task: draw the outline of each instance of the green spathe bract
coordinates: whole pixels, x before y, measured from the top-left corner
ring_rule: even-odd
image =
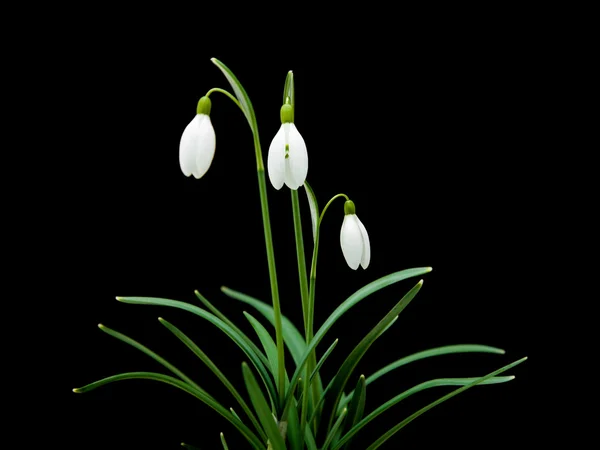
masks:
[[[480,378],[438,378],[423,382],[391,398],[379,406],[367,408],[366,397],[369,386],[379,378],[408,364],[439,355],[473,353],[505,354],[503,350],[483,345],[471,344],[450,345],[424,350],[403,357],[367,375],[360,375],[356,381],[354,370],[369,349],[395,322],[423,285],[422,279],[402,297],[393,292],[397,302],[348,354],[337,370],[328,369],[336,374],[329,380],[323,380],[321,370],[331,353],[343,351],[343,341],[325,335],[354,306],[379,290],[431,272],[431,267],[421,267],[397,271],[381,277],[359,289],[347,298],[336,300],[338,305],[318,329],[314,330],[317,266],[321,224],[328,209],[339,198],[345,198],[344,214],[355,214],[355,207],[346,194],[340,193],[331,198],[320,211],[315,193],[308,183],[304,183],[310,215],[313,241],[311,262],[308,270],[304,244],[304,234],[298,190],[291,189],[291,202],[299,281],[298,306],[303,312],[303,330],[298,329],[281,311],[268,204],[264,165],[256,117],[250,98],[234,73],[218,59],[211,59],[230,83],[233,94],[221,88],[210,89],[198,102],[197,114],[210,114],[212,93],[220,93],[234,102],[244,114],[252,131],[271,292],[271,304],[226,287],[220,288],[226,296],[249,306],[266,320],[267,327],[249,312],[243,312],[257,336],[253,340],[199,292],[194,293],[206,309],[182,301],[150,297],[116,297],[123,303],[142,305],[155,305],[185,310],[213,324],[239,347],[246,360],[242,361],[243,387],[236,388],[227,377],[197,345],[177,327],[163,318],[158,320],[195,355],[225,387],[238,404],[240,416],[231,408],[225,407],[194,379],[190,378],[165,359],[140,343],[103,325],[99,325],[101,330],[141,351],[159,363],[175,376],[152,372],[131,372],[114,375],[75,389],[75,393],[83,393],[112,382],[133,379],[155,380],[176,387],[190,394],[209,406],[235,427],[254,450],[330,450],[347,449],[367,424],[406,398],[429,388],[448,386],[460,387],[405,418],[373,442],[367,450],[374,450],[393,437],[399,430],[430,409],[464,391],[478,385],[492,385],[511,381],[515,376],[498,376],[526,360],[522,358]],[[293,72],[289,71],[285,79],[281,117],[283,123],[294,122],[296,101]],[[220,433],[211,445],[229,449],[224,433]],[[210,430],[198,429],[198,442],[206,443]],[[290,353],[294,368],[285,366],[285,349]],[[317,347],[324,339],[328,348],[317,355]],[[194,444],[182,443],[183,448],[195,449]],[[349,394],[344,392],[350,382]],[[294,303],[286,302],[290,309]]]

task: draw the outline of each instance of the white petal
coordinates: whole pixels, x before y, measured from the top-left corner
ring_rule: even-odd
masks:
[[[285,173],[285,139],[284,126],[282,125],[278,131],[270,144],[267,163],[269,179],[274,188],[278,190],[283,186]]]
[[[209,115],[201,114],[201,121],[200,128],[198,132],[198,140],[199,144],[197,149],[196,160],[196,169],[194,175],[197,179],[203,176],[208,170],[214,157],[216,144],[216,139],[215,132]]]
[[[343,254],[347,263],[351,269],[356,270],[361,262],[364,246],[358,219],[355,214],[347,214],[344,217],[340,235],[340,242]]]
[[[196,115],[186,127],[182,135],[180,142],[180,148],[179,157],[180,167],[185,176],[189,176],[196,170],[196,151],[198,143],[197,136],[198,136],[201,123],[201,119],[200,115]]]
[[[365,269],[367,268],[370,262],[371,255],[370,246],[370,241],[366,229],[358,217],[356,215],[358,224],[363,242],[363,251],[361,261],[361,266]]]
[[[287,142],[289,146],[289,157],[287,160],[286,174],[285,183],[292,189],[297,189],[304,184],[307,175],[308,167],[308,157],[306,145],[304,140],[293,123],[285,124],[285,125],[289,126],[287,137]]]

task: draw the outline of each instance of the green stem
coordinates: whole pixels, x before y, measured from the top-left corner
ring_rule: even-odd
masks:
[[[223,89],[219,88],[212,88],[207,92],[206,96],[209,97],[213,92],[217,92],[225,95],[228,97],[245,113],[241,105],[237,99],[237,98],[227,91]]]
[[[297,190],[290,190],[291,194],[293,214],[295,237],[296,248],[298,267],[300,290],[302,304],[305,333],[308,332],[308,302],[309,294],[305,255],[301,219],[298,192]],[[305,336],[308,341],[308,335],[306,333]]]
[[[274,315],[275,323],[277,353],[278,355],[278,375],[279,407],[283,406],[283,402],[285,395],[285,366],[281,311],[276,272],[274,252],[269,213],[267,195],[265,173],[259,139],[255,134],[254,139],[257,162],[257,172],[259,184],[259,188],[266,247]]]
[[[322,211],[317,224],[311,266],[309,291],[308,310],[308,317],[307,344],[309,344],[313,337],[314,310],[316,279],[316,272],[318,255],[320,231],[320,226],[325,213],[331,204],[338,198],[343,197],[348,201],[348,197],[344,194],[340,193],[331,198]],[[316,383],[312,383],[311,388],[312,386],[313,408],[316,408],[317,404],[317,400],[319,396],[318,391],[318,386]],[[312,369],[316,368],[316,354],[314,349],[307,363],[307,367],[312,367]],[[319,421],[318,419],[313,422],[314,426],[314,432],[317,433],[317,424]],[[309,386],[305,384],[305,391]],[[313,415],[315,415],[317,411],[313,411]]]

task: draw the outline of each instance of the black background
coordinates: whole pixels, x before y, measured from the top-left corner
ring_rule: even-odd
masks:
[[[302,34],[280,28],[263,40],[240,32],[237,43],[219,27],[180,37],[168,33],[155,23],[107,21],[97,28],[78,30],[62,43],[69,60],[63,81],[66,107],[60,120],[65,174],[54,181],[64,202],[48,212],[64,217],[49,252],[66,258],[68,265],[50,267],[61,314],[53,327],[60,337],[56,389],[60,408],[45,415],[48,439],[64,448],[177,448],[182,440],[206,449],[219,447],[219,431],[225,432],[231,448],[245,448],[235,429],[208,407],[172,387],[144,381],[124,381],[78,396],[71,389],[122,371],[162,371],[155,361],[96,329],[98,322],[128,335],[169,359],[227,405],[236,407],[221,384],[156,319],[162,316],[189,334],[244,392],[240,366],[245,356],[213,326],[188,313],[172,309],[121,304],[114,297],[135,295],[171,298],[196,303],[193,291],[198,289],[250,335],[252,331],[241,312],[249,309],[219,293],[223,284],[268,301],[269,286],[251,133],[241,112],[226,97],[213,93],[212,120],[218,140],[212,167],[201,181],[184,177],[177,162],[180,135],[195,113],[197,99],[212,87],[231,88],[209,58],[218,57],[239,77],[255,107],[266,162],[268,145],[278,129],[283,84],[287,70],[294,70],[296,85],[296,124],[310,152],[308,178],[321,206],[340,191],[352,197],[371,238],[372,262],[366,271],[347,268],[338,242],[344,202],[333,203],[322,226],[316,306],[317,327],[349,295],[371,280],[408,267],[433,266],[419,295],[361,362],[355,375],[370,373],[404,355],[440,345],[477,342],[506,349],[506,356],[476,354],[442,357],[409,365],[375,382],[368,391],[367,409],[416,384],[432,378],[480,376],[526,355],[530,360],[509,372],[518,378],[507,384],[475,388],[430,411],[397,434],[385,448],[424,448],[445,444],[466,448],[505,447],[516,439],[529,444],[539,439],[532,427],[537,339],[542,300],[537,289],[545,277],[536,269],[549,252],[536,233],[549,202],[541,181],[539,136],[543,129],[546,40],[517,19],[506,22],[484,14],[476,21],[454,22],[422,16],[408,29],[409,18],[376,26],[367,34],[358,26],[319,27],[320,34],[311,36],[309,23]],[[267,186],[283,312],[299,326],[301,321],[290,196],[287,188],[277,191]],[[351,309],[329,333],[320,349],[321,353],[336,336],[341,341],[322,371],[326,379],[335,373],[334,367],[415,282],[415,278],[382,290]],[[394,407],[360,434],[355,448],[363,448],[409,414],[450,390],[438,388],[420,393]],[[308,259],[311,246],[309,215],[304,193],[300,192]],[[75,44],[77,35],[84,36],[86,51],[79,52]]]

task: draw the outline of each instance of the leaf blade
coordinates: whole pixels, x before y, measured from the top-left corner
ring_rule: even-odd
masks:
[[[77,393],[84,393],[113,382],[131,379],[144,379],[158,381],[174,386],[199,399],[213,409],[227,420],[232,423],[256,450],[264,450],[264,446],[253,432],[246,426],[232,415],[221,405],[209,396],[180,380],[176,378],[159,373],[149,372],[129,372],[111,376],[89,384],[80,388],[72,389]]]
[[[476,380],[478,378],[447,378],[443,379],[434,379],[419,384],[395,396],[372,411],[366,417],[355,424],[351,428],[334,447],[332,450],[336,450],[346,443],[367,424],[396,404],[408,397],[413,395],[423,390],[435,387],[448,386],[464,386]],[[512,380],[515,376],[508,376],[506,377],[493,377],[481,383],[483,385],[504,383]]]
[[[263,354],[267,367],[260,358],[248,345],[243,338],[230,327],[214,315],[194,305],[180,301],[160,298],[148,297],[117,297],[117,300],[124,303],[174,307],[180,309],[190,312],[210,322],[232,339],[238,346],[248,357],[259,373],[267,389],[272,401],[278,398],[273,383],[270,373],[267,369],[268,363]]]
[[[385,442],[398,431],[418,417],[441,403],[488,379],[493,377],[525,361],[527,357],[523,358],[505,366],[487,375],[477,379],[473,382],[454,391],[422,408],[390,429],[366,449],[368,450],[374,450],[381,446]]]
[[[252,403],[263,428],[269,439],[269,441],[274,450],[285,450],[285,444],[272,415],[268,405],[256,380],[249,367],[245,362],[242,366],[243,377]]]

